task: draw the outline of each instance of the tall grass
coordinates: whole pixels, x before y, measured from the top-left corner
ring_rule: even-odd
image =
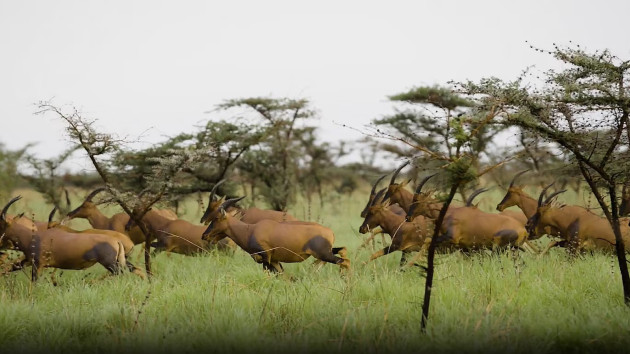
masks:
[[[561,249],[542,256],[525,253],[480,253],[468,256],[459,253],[438,255],[435,286],[427,335],[420,334],[420,311],[424,282],[419,269],[398,271],[399,252],[365,264],[372,249],[357,249],[364,237],[356,232],[362,220],[358,215],[365,203],[366,191],[349,197],[331,194],[323,206],[299,204],[289,212],[300,218],[321,222],[336,231],[337,245],[348,246],[353,269],[348,275],[341,275],[337,266],[328,264],[318,270],[310,260],[296,264],[285,264],[285,275],[270,276],[243,251],[230,255],[213,251],[196,257],[159,254],[152,263],[156,275],[150,283],[130,274],[110,277],[99,264],[85,271],[64,271],[55,287],[46,274],[35,285],[29,282],[29,269],[0,277],[0,352],[93,352],[106,353],[129,352],[269,352],[280,353],[309,352],[324,353],[477,352],[490,353],[521,352],[626,352],[630,344],[630,311],[623,303],[621,286],[614,257],[603,254],[585,255],[571,261]],[[35,215],[42,218],[49,209],[32,194],[27,205]],[[488,209],[501,199],[501,190],[486,196],[481,208]],[[193,201],[184,210],[184,218],[195,222],[199,218]]]

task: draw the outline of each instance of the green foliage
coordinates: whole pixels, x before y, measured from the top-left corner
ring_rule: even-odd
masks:
[[[321,191],[321,185],[326,175],[326,167],[333,164],[325,146],[315,142],[315,127],[305,125],[303,121],[315,118],[315,111],[311,109],[309,101],[305,99],[271,98],[254,97],[248,98],[228,100],[216,107],[221,110],[233,110],[239,108],[245,108],[247,114],[255,113],[253,118],[262,123],[262,129],[266,131],[265,138],[253,149],[244,153],[242,161],[238,164],[240,173],[253,188],[259,190],[259,194],[266,203],[276,210],[285,210],[294,200],[300,184],[309,196],[314,190]]]
[[[465,107],[474,107],[474,102],[454,93],[448,88],[436,86],[428,87],[424,86],[414,88],[406,92],[390,96],[389,99],[393,101],[403,101],[416,104],[429,104],[441,108],[449,110],[456,110]]]
[[[6,199],[11,193],[20,183],[20,175],[18,171],[18,167],[20,162],[25,155],[30,145],[25,146],[24,148],[14,151],[6,149],[4,144],[0,142],[0,199]]]

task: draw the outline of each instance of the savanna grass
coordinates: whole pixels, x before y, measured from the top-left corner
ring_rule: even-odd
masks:
[[[271,276],[241,250],[231,255],[213,251],[194,257],[160,254],[153,260],[155,278],[149,283],[131,274],[110,276],[98,265],[84,271],[64,271],[54,287],[47,272],[34,285],[29,282],[29,269],[0,277],[0,347],[2,352],[92,352],[107,353],[130,352],[223,352],[324,353],[477,352],[482,353],[621,352],[630,347],[630,310],[624,305],[616,262],[610,254],[587,254],[571,260],[563,250],[553,250],[545,256],[513,252],[439,255],[427,334],[420,334],[420,311],[424,282],[420,268],[398,271],[399,252],[365,263],[373,249],[358,249],[364,237],[356,232],[362,220],[358,215],[364,204],[367,191],[350,197],[330,194],[324,205],[302,203],[289,210],[298,218],[321,222],[336,231],[338,245],[348,246],[353,271],[340,276],[339,267],[328,264],[318,270],[310,260],[297,264],[285,264],[285,275]],[[27,198],[29,211],[42,220],[48,209],[32,192]],[[199,218],[197,205],[192,201],[183,208],[184,218],[196,222]],[[481,206],[488,210],[502,197],[500,189],[484,197]],[[130,260],[141,263],[140,249]],[[572,194],[565,201],[580,199]],[[539,240],[538,245],[543,246],[548,240]]]

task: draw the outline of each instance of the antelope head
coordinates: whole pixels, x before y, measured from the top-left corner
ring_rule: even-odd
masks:
[[[383,197],[385,190],[383,189],[376,194],[369,205],[366,208],[366,214],[364,220],[362,224],[359,228],[359,232],[363,234],[367,233],[371,229],[375,229],[379,225],[380,221],[377,217],[379,211],[388,207],[389,204]]]
[[[7,220],[7,213],[8,209],[12,204],[21,199],[21,196],[17,196],[12,199],[5,205],[0,214],[0,235],[4,235],[12,220]]]
[[[398,194],[396,193],[400,193],[400,191],[409,181],[398,184],[395,183],[396,178],[400,171],[410,163],[410,161],[406,161],[406,162],[396,169],[393,174],[391,178],[390,183],[387,189],[387,191],[384,197],[384,200],[388,199],[392,199],[392,196]]]
[[[381,181],[388,175],[386,174],[377,179],[376,181],[373,185],[370,194],[369,199],[366,205],[362,211],[360,215],[361,217],[365,218],[368,212],[369,207],[373,204],[372,202],[374,201],[376,193],[376,187],[380,181]],[[383,192],[386,189],[382,189]]]
[[[414,194],[412,203],[405,218],[406,221],[409,222],[415,217],[419,215],[423,205],[426,203],[428,198],[430,198],[428,194],[422,193],[422,189],[428,180],[435,176],[437,174],[433,174],[424,178],[417,186]]]
[[[201,218],[200,223],[208,225],[215,216],[219,209],[224,202],[224,198],[216,198],[216,191],[218,186],[225,182],[225,178],[216,183],[213,187],[210,194],[208,204],[206,210]]]
[[[242,197],[229,199],[223,202],[210,220],[208,226],[202,235],[202,239],[209,242],[214,243],[218,242],[221,238],[225,237],[225,232],[228,227],[228,215],[226,211],[229,207],[233,206],[241,200],[245,198],[245,196]]]
[[[513,206],[518,204],[520,195],[523,193],[521,187],[515,186],[515,182],[518,177],[525,173],[529,171],[529,169],[520,172],[515,175],[512,180],[509,186],[506,194],[500,203],[496,207],[496,211],[502,211],[509,207]]]
[[[77,208],[71,211],[67,214],[67,218],[71,219],[76,218],[87,218],[95,212],[97,208],[96,204],[92,200],[95,196],[101,192],[106,190],[106,188],[102,187],[93,191],[89,194],[81,205]]]
[[[546,191],[555,183],[552,183],[543,189],[538,199],[538,207],[535,214],[530,218],[528,220],[525,226],[530,238],[535,239],[536,237],[536,231],[539,226],[540,222],[544,217],[547,212],[549,211],[551,202],[552,202],[554,197],[566,191],[567,190],[562,190],[554,192],[543,201]]]

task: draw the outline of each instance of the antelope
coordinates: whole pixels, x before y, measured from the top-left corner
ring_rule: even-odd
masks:
[[[225,235],[231,239],[257,262],[262,264],[264,270],[276,273],[284,271],[281,263],[290,263],[301,262],[312,256],[321,261],[339,265],[342,270],[349,270],[351,261],[345,257],[346,253],[345,247],[332,248],[335,238],[332,230],[316,223],[280,222],[269,219],[262,220],[254,224],[248,224],[231,215],[225,211],[244,197],[225,200],[221,205],[219,211],[210,222],[203,237],[214,242]],[[337,253],[340,257],[335,256]]]
[[[260,209],[255,207],[251,207],[247,209],[243,209],[235,205],[231,205],[228,211],[234,215],[237,213],[241,214],[241,221],[253,224],[261,220],[273,220],[278,222],[293,221],[298,221],[298,219],[288,213],[283,211],[267,210]],[[215,217],[224,201],[223,198],[216,200],[214,199],[216,187],[226,180],[220,180],[213,188],[209,197],[208,207],[201,218],[200,223],[207,225]]]
[[[93,233],[77,234],[55,228],[33,232],[36,228],[35,224],[31,222],[27,227],[23,222],[17,222],[6,217],[7,211],[10,206],[22,197],[18,196],[10,200],[5,206],[0,214],[0,231],[14,246],[18,250],[24,253],[25,259],[14,265],[13,270],[18,270],[28,263],[32,264],[32,270],[31,277],[32,281],[36,281],[41,270],[45,267],[76,270],[88,268],[97,263],[102,264],[111,274],[119,274],[126,265],[125,251],[122,243],[111,236]]]
[[[387,176],[387,173],[377,179],[373,185],[366,205],[362,211],[360,215],[362,218],[366,218],[369,209],[374,203],[376,195],[376,188],[379,182]],[[359,247],[359,249],[363,247],[373,240],[376,235],[379,234],[383,235],[383,231],[378,229],[371,228],[370,231],[372,233]],[[406,211],[397,204],[389,204],[388,208],[393,212],[398,215],[405,215]],[[377,192],[381,195],[388,190],[384,188]],[[383,243],[385,242],[384,235],[383,237]]]
[[[405,222],[405,215],[398,215],[390,209],[387,201],[383,203],[377,203],[384,191],[380,191],[369,206],[364,221],[358,230],[363,234],[376,227],[379,226],[392,237],[391,245],[387,246],[371,255],[370,261],[390,253],[400,250],[402,253],[400,264],[401,268],[405,265],[408,254],[414,251],[422,251],[427,247],[431,239],[430,234],[434,227],[433,221],[422,216],[417,217],[410,222]],[[414,264],[415,260],[409,263]]]
[[[180,219],[174,220],[169,219],[157,211],[151,209],[143,216],[142,220],[154,233],[157,240],[150,245],[157,250],[187,255],[192,255],[207,251],[209,246],[208,242],[202,239],[202,235],[206,228],[204,225],[195,225],[185,220]],[[216,248],[223,251],[234,250],[236,246],[230,239],[224,239],[217,243]],[[125,228],[130,229],[134,223],[130,218]]]
[[[538,200],[538,207],[535,214],[528,221],[527,226],[528,232],[533,233],[538,226],[546,227],[550,226],[559,231],[563,239],[559,241],[553,240],[542,253],[546,253],[551,247],[558,246],[569,247],[570,250],[578,251],[600,249],[609,251],[614,250],[616,242],[613,230],[608,220],[597,215],[584,208],[575,206],[562,206],[558,208],[551,207],[551,203],[556,196],[566,191],[566,190],[557,191],[553,193],[543,201],[544,195],[547,189],[551,187],[552,183],[543,189]],[[630,249],[630,228],[624,224],[620,224],[626,250]]]
[[[105,190],[105,188],[98,188],[90,193],[81,205],[67,214],[67,219],[82,218],[86,218],[94,229],[111,230],[126,234],[130,237],[134,244],[140,244],[145,242],[145,237],[138,227],[127,230],[124,228],[131,218],[125,213],[118,213],[108,218],[100,211],[92,200],[97,194]],[[172,211],[166,210],[158,211],[166,218],[173,220],[177,219],[177,217]]]
[[[47,226],[47,229],[56,228],[72,233],[81,234],[100,234],[107,235],[121,242],[124,248],[125,257],[129,258],[135,245],[128,235],[126,234],[111,230],[96,229],[76,230],[57,222],[52,221],[57,209],[55,206],[49,215]],[[127,260],[126,265],[129,271],[145,279],[145,276],[141,269],[137,267]]]
[[[525,170],[516,174],[511,181],[506,193],[504,197],[496,207],[496,210],[503,213],[507,212],[506,208],[513,206],[516,206],[522,210],[523,214],[526,218],[525,223],[535,214],[538,207],[538,204],[536,200],[523,191],[522,187],[515,186],[515,183],[518,177],[530,170]],[[539,238],[546,234],[550,236],[560,236],[560,232],[558,230],[551,227],[538,227],[528,237],[529,240],[534,240]]]
[[[499,214],[486,213],[472,205],[472,200],[480,193],[486,191],[486,189],[479,189],[472,193],[469,197],[464,207],[460,207],[449,209],[441,227],[441,232],[440,241],[447,241],[459,248],[467,250],[471,249],[490,248],[494,250],[498,248],[502,248],[508,245],[519,246],[526,241],[528,233],[525,227],[517,220],[511,217]]]

